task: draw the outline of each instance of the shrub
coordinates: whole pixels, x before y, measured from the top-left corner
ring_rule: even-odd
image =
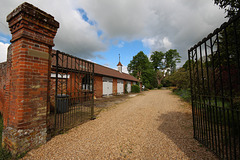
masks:
[[[127,88],[127,84],[125,84],[124,87],[124,93],[128,93]]]
[[[164,86],[161,84],[160,84],[158,85],[158,89],[160,89]]]
[[[132,85],[131,88],[131,92],[135,93],[139,93],[140,91],[140,87],[137,85]]]
[[[175,72],[169,76],[165,78],[165,81],[168,81],[166,80],[170,81],[171,86],[176,86],[177,88],[184,89],[190,88],[189,73],[188,71],[183,68],[181,68],[179,69]]]
[[[153,87],[150,83],[146,83],[145,86],[145,88],[150,89],[150,90],[154,88]]]
[[[169,80],[165,78],[166,79],[163,79],[161,83],[162,83],[163,87],[170,87],[172,85],[170,81]]]
[[[179,89],[175,88],[173,91],[173,92],[182,98],[186,101],[190,102],[191,100],[191,94],[190,89]]]

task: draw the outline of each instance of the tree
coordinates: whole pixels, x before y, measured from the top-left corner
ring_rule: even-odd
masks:
[[[240,0],[214,0],[214,2],[215,4],[220,6],[220,8],[225,9],[225,10],[227,13],[227,17],[232,17],[238,13],[239,12],[240,4]]]
[[[144,85],[148,88],[152,88],[156,86],[155,73],[152,65],[147,56],[141,51],[137,54],[137,55],[133,57],[133,58],[128,65],[128,67],[127,68],[129,73],[138,79],[140,79]]]
[[[147,70],[149,67],[150,63],[147,56],[141,51],[137,54],[137,55],[132,58],[134,59],[129,62],[131,63],[129,63],[127,68],[129,73],[135,77],[139,79],[143,78],[142,77],[142,75],[143,71]]]
[[[150,58],[152,62],[152,64],[156,73],[156,77],[158,84],[159,85],[160,85],[162,81],[165,77],[167,73],[171,72],[173,74],[176,69],[176,63],[180,63],[180,58],[181,58],[177,50],[169,49],[166,53],[160,52],[162,51],[158,52],[159,51],[151,52],[153,53]]]
[[[164,53],[160,51],[161,52],[155,51],[153,52],[152,53],[152,54],[150,58],[152,62],[152,64],[154,68],[155,71],[157,71],[161,69],[164,69],[164,60],[163,62],[165,55]]]
[[[165,66],[166,68],[170,68],[171,73],[175,72],[176,68],[176,63],[180,63],[181,61],[180,59],[181,57],[177,51],[175,48],[175,50],[172,49],[168,50],[165,54]]]
[[[195,63],[191,60],[189,61],[188,59],[182,67],[183,68],[186,70],[189,70],[189,62],[190,64]],[[203,57],[203,59],[204,59],[204,58]]]
[[[183,68],[180,68],[175,72],[173,74],[166,78],[167,81],[168,79],[171,83],[171,84],[175,86],[179,89],[186,89],[190,88],[189,74],[189,70],[186,70],[186,69],[182,67]]]

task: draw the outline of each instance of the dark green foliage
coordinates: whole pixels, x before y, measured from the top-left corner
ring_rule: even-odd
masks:
[[[225,9],[225,10],[227,13],[227,17],[232,17],[238,13],[239,12],[240,4],[240,0],[214,0],[214,2],[215,4],[220,6],[220,8]]]
[[[177,88],[173,90],[174,93],[179,96],[184,100],[188,102],[192,101],[191,100],[191,93],[190,89],[177,89]]]
[[[191,92],[190,88],[189,73],[189,61],[186,61],[182,68],[180,68],[175,72],[166,78],[166,81],[169,80],[171,85],[176,87],[177,88],[173,89],[173,92],[178,95],[184,100],[188,102],[192,101],[191,100]]]
[[[133,58],[128,65],[128,72],[135,77],[141,80],[143,84],[146,88],[150,87],[149,89],[154,87],[157,86],[156,74],[151,63],[146,55],[141,51],[137,54],[137,55],[133,57]]]
[[[142,74],[151,67],[151,65],[149,61],[147,56],[141,51],[137,54],[137,55],[133,57],[133,58],[128,65],[127,70],[128,68],[128,72],[132,75],[137,78],[142,78],[143,75]]]
[[[128,93],[127,88],[127,84],[125,84],[124,87],[124,93]]]
[[[153,86],[151,84],[147,83],[145,85],[146,90],[147,89],[153,89]]]
[[[171,49],[169,50],[165,53],[161,52],[162,51],[158,52],[159,51],[152,52],[152,54],[150,58],[155,71],[157,71],[161,69],[165,69],[170,68],[171,72],[174,72],[176,68],[176,63],[180,63],[181,62],[180,60],[181,56],[179,54],[175,48],[175,50]]]
[[[139,93],[140,91],[140,87],[137,85],[132,85],[131,88],[131,92],[134,93]]]
[[[152,64],[156,74],[155,75],[155,76],[157,80],[158,85],[161,84],[163,79],[170,73],[174,73],[176,69],[176,63],[180,63],[180,58],[181,58],[177,50],[170,49],[166,53],[160,52],[162,51],[158,52],[159,51],[152,52],[152,54],[150,58],[152,62]],[[166,72],[167,69],[167,74]],[[164,73],[165,71],[165,75]],[[155,85],[154,87],[156,87]]]
[[[188,61],[190,60],[187,60],[182,67],[183,68],[186,70],[189,70],[189,61],[192,65],[193,61],[192,60]]]
[[[143,75],[142,80],[143,84],[145,84],[146,88],[151,89],[155,88],[157,87],[157,83],[156,74],[152,68],[147,70],[146,70]]]
[[[163,69],[164,64],[164,60],[163,62],[165,55],[165,53],[164,53],[160,51],[161,52],[155,51],[153,52],[152,53],[152,54],[150,58],[151,59],[154,70],[157,71],[160,69]]]
[[[11,153],[6,150],[3,148],[2,147],[2,137],[3,123],[3,118],[1,114],[0,115],[0,160],[10,160],[12,158]]]
[[[177,51],[175,48],[175,50],[171,49],[169,50],[165,53],[165,64],[166,68],[170,68],[171,72],[171,73],[175,72],[176,68],[176,63],[180,63],[181,61],[180,59],[181,57]]]
[[[160,89],[164,86],[161,84],[160,84],[158,85],[158,89]]]
[[[166,82],[167,80],[170,81],[171,85],[174,86],[175,86],[180,89],[185,89],[190,88],[189,73],[189,71],[184,69],[185,68],[181,68],[179,69],[174,73],[166,78]]]
[[[169,80],[165,78],[165,79],[162,80],[162,83],[163,87],[168,87],[172,86],[171,80],[170,82]]]
[[[176,63],[179,63],[181,58],[178,53],[177,50],[170,49],[165,53],[156,51],[152,54],[150,58],[152,62],[150,62],[147,56],[141,51],[135,56],[133,58],[128,65],[128,72],[135,77],[141,80],[142,84],[148,89],[159,88],[158,86],[162,83],[161,82],[167,74],[164,74],[164,70],[168,69],[171,73],[175,72],[176,68]],[[171,85],[170,81],[169,80],[165,80],[163,84],[163,86],[167,87]]]

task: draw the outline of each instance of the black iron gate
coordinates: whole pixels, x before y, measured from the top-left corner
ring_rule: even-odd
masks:
[[[189,57],[192,103],[193,124],[194,130],[194,137],[211,150],[222,159],[240,159],[240,113],[240,37],[240,14],[234,18],[230,19],[228,23],[225,23],[219,28],[209,35],[196,45],[190,49],[188,53]]]
[[[48,119],[49,121],[49,132],[51,136],[61,133],[92,118],[93,118],[94,114],[94,63],[81,59],[59,51],[54,52],[56,53],[52,53],[51,73],[50,92],[50,111]]]

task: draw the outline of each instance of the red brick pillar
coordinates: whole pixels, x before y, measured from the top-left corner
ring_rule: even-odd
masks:
[[[50,55],[52,48],[54,45],[53,40],[59,27],[59,23],[53,19],[55,18],[28,3],[23,3],[9,14],[7,17],[7,21],[12,35],[11,44],[12,42],[10,61],[8,58],[8,69],[9,79],[6,86],[7,86],[6,90],[10,93],[6,104],[7,114],[4,118],[3,145],[11,151],[14,155],[22,153],[46,142],[47,128],[46,122],[49,102],[48,101],[49,97],[50,61]]]

